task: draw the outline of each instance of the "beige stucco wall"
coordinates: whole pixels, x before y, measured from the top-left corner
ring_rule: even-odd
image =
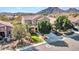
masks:
[[[5,27],[0,27],[0,32],[5,32]],[[12,29],[13,28],[7,27],[6,26],[6,31],[11,31]]]
[[[54,23],[56,20],[56,18],[52,17],[47,17],[50,19],[50,23],[53,24],[54,24]]]

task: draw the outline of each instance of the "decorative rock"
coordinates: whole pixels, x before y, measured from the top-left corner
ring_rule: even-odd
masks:
[[[63,41],[62,38],[52,33],[49,33],[47,36],[48,39],[45,40],[49,43],[50,43],[58,41]]]

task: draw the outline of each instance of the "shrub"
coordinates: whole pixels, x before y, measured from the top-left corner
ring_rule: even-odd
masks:
[[[38,43],[38,42],[42,42],[42,40],[41,36],[36,35],[32,35],[34,36],[30,36],[32,37],[32,41]]]
[[[15,24],[13,30],[12,29],[12,34],[15,39],[21,39],[26,37],[27,31],[26,33],[26,28],[21,24]]]
[[[66,16],[59,16],[55,22],[55,26],[57,30],[61,30],[66,31],[69,29],[73,28],[73,25],[70,21]]]
[[[43,20],[45,21],[40,21],[38,24],[38,29],[40,33],[45,34],[49,34],[51,30],[51,25],[49,21],[47,21]]]
[[[79,14],[77,13],[71,13],[70,15],[74,17],[77,17]]]
[[[0,20],[5,21],[9,21],[9,18],[5,15],[1,15],[0,18]]]

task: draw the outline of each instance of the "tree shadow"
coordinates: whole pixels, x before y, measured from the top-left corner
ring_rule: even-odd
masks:
[[[69,38],[75,39],[73,40],[79,41],[79,34],[74,35],[76,36],[71,37]]]
[[[51,32],[58,36],[61,36],[62,34],[56,31],[53,31]]]
[[[48,43],[48,44],[56,46],[64,47],[68,47],[68,44],[66,42],[62,41],[58,41],[56,42]]]
[[[77,33],[73,33],[76,35],[68,35],[64,36],[72,39],[73,39],[77,41],[79,41],[79,34]]]

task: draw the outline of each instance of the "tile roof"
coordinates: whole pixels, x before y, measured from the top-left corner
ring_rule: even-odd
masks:
[[[0,27],[6,26],[13,27],[13,25],[9,22],[0,21]]]
[[[43,17],[40,15],[29,15],[27,16],[23,16],[24,20],[33,20]]]

